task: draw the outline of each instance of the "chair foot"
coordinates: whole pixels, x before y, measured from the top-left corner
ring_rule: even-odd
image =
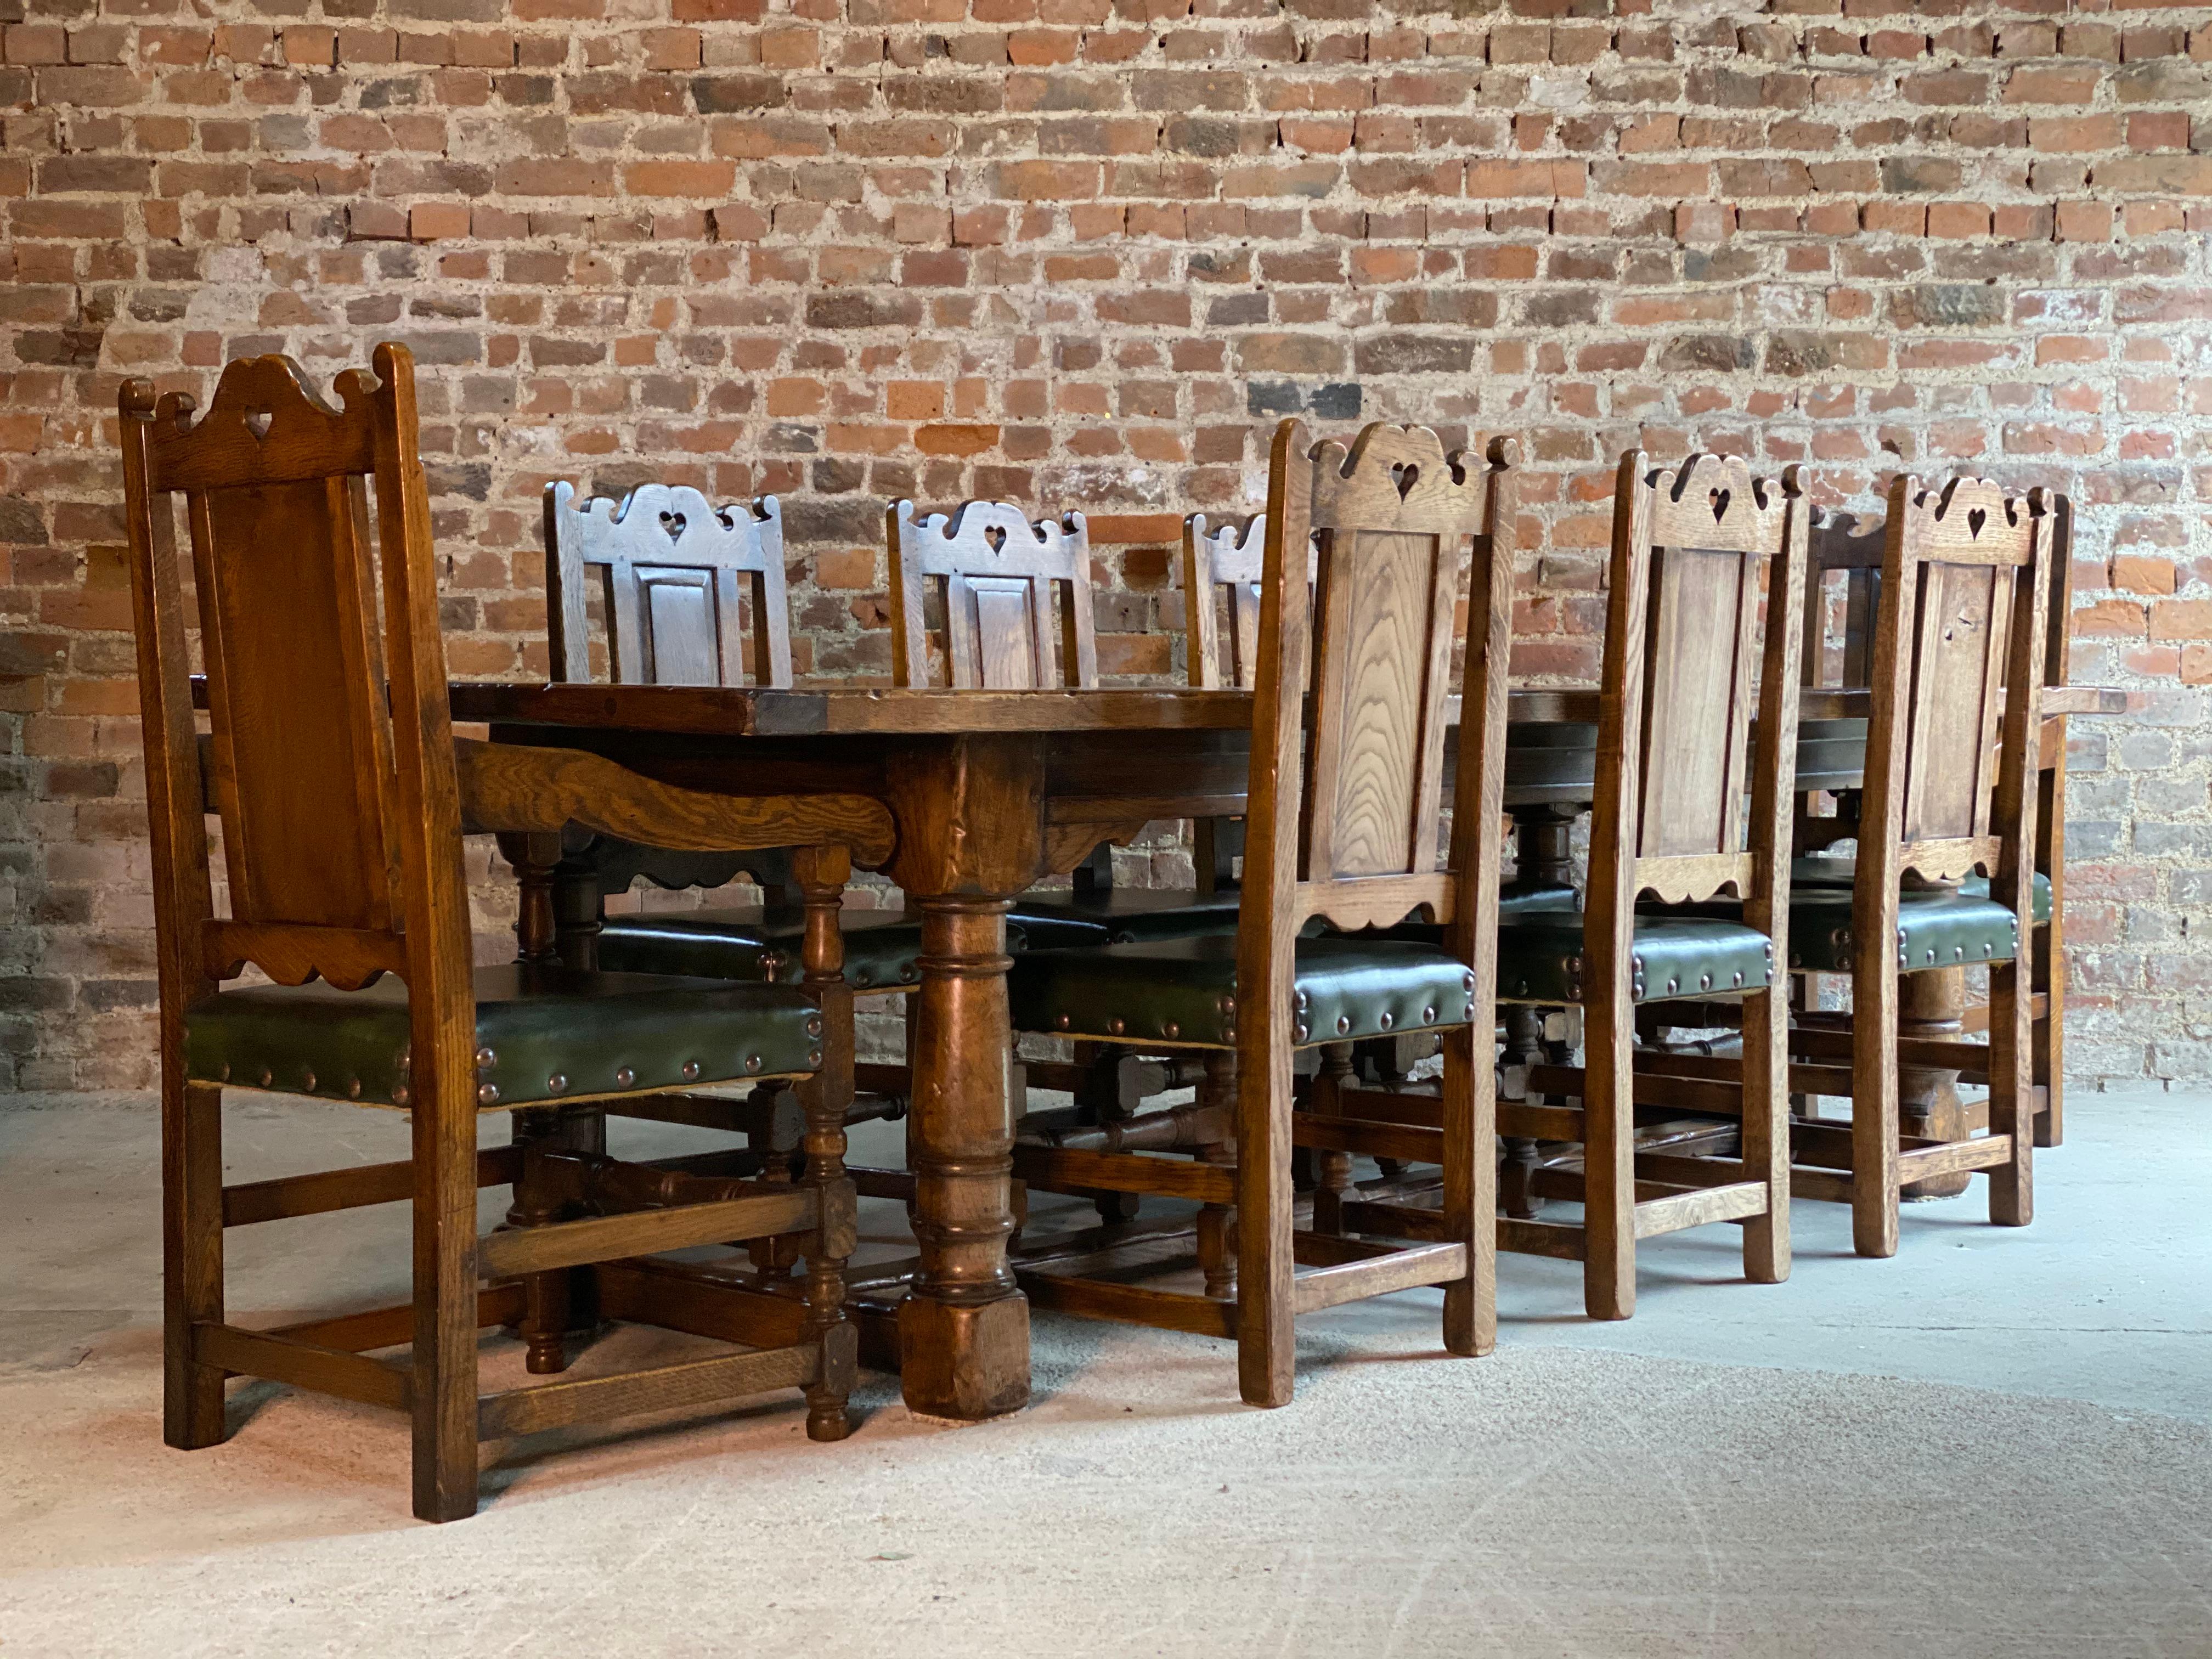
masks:
[[[220,1371],[186,1363],[165,1413],[164,1443],[172,1449],[185,1450],[204,1449],[220,1444],[228,1438],[225,1409],[224,1377]]]
[[[808,1439],[817,1442],[831,1443],[841,1441],[849,1437],[853,1431],[853,1424],[842,1400],[829,1407],[817,1407],[811,1402],[806,1426]]]
[[[533,1334],[529,1336],[526,1358],[526,1369],[531,1375],[556,1375],[565,1371],[570,1362],[562,1337],[556,1334]]]

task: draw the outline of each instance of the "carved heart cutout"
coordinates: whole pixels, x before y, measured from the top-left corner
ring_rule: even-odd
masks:
[[[985,527],[983,531],[984,538],[994,554],[1002,551],[1006,543],[1007,532],[1002,526],[992,525]]]
[[[1419,477],[1420,469],[1417,465],[1404,463],[1395,463],[1391,468],[1392,479],[1401,501],[1407,499]]]
[[[265,410],[249,410],[245,413],[244,424],[258,441],[265,441],[272,424],[273,417],[271,411]]]
[[[1710,492],[1710,501],[1713,515],[1717,523],[1724,521],[1732,496],[1732,491],[1722,489],[1715,489]]]
[[[680,539],[687,526],[687,520],[684,514],[664,511],[659,515],[661,526],[672,542]]]
[[[1987,509],[1976,507],[1970,510],[1967,515],[1967,524],[1971,536],[1978,539],[1988,520]]]

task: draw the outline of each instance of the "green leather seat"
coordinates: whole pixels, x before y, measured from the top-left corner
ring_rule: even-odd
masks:
[[[1054,950],[1085,945],[1145,943],[1234,932],[1238,923],[1239,896],[1236,889],[1211,895],[1181,890],[1132,889],[1115,887],[1101,890],[1024,894],[1015,903],[1009,922],[1020,929],[1030,950]]]
[[[1008,981],[1014,1029],[1093,1038],[1223,1047],[1235,1042],[1237,938],[1224,933],[1176,940],[1028,953],[1017,957]],[[1297,944],[1293,1038],[1300,1043],[1345,1041],[1467,1022],[1471,970],[1439,949],[1403,941],[1333,936],[1300,939]]]
[[[1990,897],[1989,879],[1972,876],[1952,890],[1904,890],[1899,902],[1899,967],[1904,971],[2013,959],[2019,949],[2018,921],[2009,908]],[[1854,967],[1852,923],[1854,862],[1845,859],[1812,857],[1793,859],[1789,965],[1794,969],[1848,973]],[[2048,878],[2038,872],[2032,879],[2031,908],[2033,926],[2049,922],[2052,900]],[[1731,901],[1694,907],[1700,915],[1717,916],[1735,913]]]
[[[1639,1003],[1763,988],[1773,982],[1772,943],[1765,934],[1735,921],[1706,917],[1675,918],[1638,915],[1635,923],[1632,959],[1631,1000]],[[1582,1000],[1584,921],[1581,912],[1554,910],[1528,912],[1501,923],[1498,944],[1498,988],[1501,1000],[1558,1005]]]
[[[702,976],[796,985],[803,980],[804,908],[748,906],[610,917],[599,938],[599,963],[604,970]],[[858,992],[919,985],[920,919],[900,913],[848,910],[840,916],[845,946],[844,978]]]
[[[821,1064],[822,1018],[804,993],[776,986],[510,964],[475,969],[477,1073],[480,1104],[501,1107],[812,1072]],[[343,991],[318,981],[298,987],[258,986],[220,991],[190,1007],[185,1017],[185,1074],[193,1080],[391,1106],[408,1105],[410,1024],[407,988],[389,974],[363,991]]]
[[[1851,889],[1855,879],[1855,861],[1849,859],[1814,856],[1793,859],[1790,869],[1793,891],[1832,888]],[[2049,877],[2041,872],[2032,872],[2031,899],[2033,925],[2039,926],[2048,923],[2052,909],[2052,886]],[[1958,893],[1964,897],[1987,899],[1990,896],[1990,878],[1969,875],[1958,884]]]

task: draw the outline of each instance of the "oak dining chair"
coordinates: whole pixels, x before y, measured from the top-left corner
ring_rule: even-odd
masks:
[[[1853,859],[1812,860],[1832,870],[1805,887],[1796,907],[1795,964],[1804,971],[1849,974],[1852,1009],[1842,1020],[1807,1010],[1791,1044],[1810,1061],[1847,1060],[1852,1110],[1848,1129],[1801,1124],[1796,1132],[1806,1195],[1850,1200],[1858,1253],[1879,1258],[1898,1249],[1900,1188],[1986,1171],[1992,1223],[2023,1226],[2033,1218],[2032,1153],[2038,1062],[2060,1064],[2054,1037],[2036,1038],[2036,957],[2058,963],[2053,878],[2037,868],[2039,857],[2057,864],[2063,843],[2040,835],[2041,695],[2053,646],[2054,562],[2071,515],[2063,501],[2038,489],[2019,498],[1982,479],[1956,477],[1938,490],[1903,475],[1892,486],[1875,595],[1865,772],[1856,812],[1847,818],[1800,820],[1801,844],[1828,824],[1855,835]],[[1900,988],[1906,975],[1957,973],[1972,965],[1989,969],[1988,1043],[1899,1039]],[[1987,1085],[1986,1134],[1960,1139],[1904,1134],[1899,1109],[1901,1066],[1946,1066]],[[2045,1016],[2055,1026],[2063,994],[2045,993]]]
[[[2064,715],[2049,719],[2038,785],[2032,965],[2034,1145],[2052,1147],[2063,1140],[2064,1078],[2065,804],[2068,757]],[[1811,566],[1815,579],[1844,572],[1839,673],[1829,683],[1859,688],[1870,683],[1881,571],[1887,547],[1886,520],[1832,513],[1814,517]],[[2044,492],[2051,555],[2044,684],[2063,686],[2070,678],[2072,597],[2072,503],[2064,493]],[[1801,813],[1796,833],[1798,853],[1814,855],[1856,835],[1861,792],[1847,792],[1833,815]],[[1917,979],[1905,993],[1908,1002],[1929,1004],[1940,1025],[1986,1028],[1987,1009],[1966,1006],[1954,986],[1930,997]],[[1806,889],[1848,889],[1853,874],[1850,859],[1801,857],[1795,866]],[[1828,617],[1818,604],[1808,605],[1806,684],[1816,684]],[[1817,1014],[1819,994],[1809,983],[1801,1006]],[[1969,896],[1987,890],[1980,878],[1969,878],[1960,887]],[[1960,1177],[1929,1185],[1957,1189]]]
[[[1125,1151],[1018,1143],[1016,1173],[1053,1190],[1101,1187],[1199,1200],[1196,1253],[1206,1295],[1030,1267],[1019,1276],[1035,1306],[1235,1339],[1243,1398],[1278,1406],[1291,1398],[1294,1315],[1417,1285],[1444,1286],[1444,1344],[1454,1354],[1481,1354],[1494,1345],[1493,964],[1511,596],[1514,455],[1507,442],[1452,459],[1430,429],[1370,425],[1352,444],[1315,443],[1301,421],[1283,422],[1273,441],[1257,637],[1246,875],[1236,934],[1033,952],[1017,957],[1008,982],[1016,1029],[1141,1048],[1204,1051],[1208,1065],[1197,1103],[1121,1126]],[[1423,1029],[1446,1034],[1439,1123],[1425,1130],[1303,1113],[1292,1100],[1292,1056],[1300,1049]],[[1408,1244],[1296,1227],[1291,1163],[1294,1146],[1404,1155],[1409,1142],[1443,1170],[1442,1206],[1371,1214],[1366,1231]],[[1462,568],[1473,565],[1467,676],[1450,848],[1439,859],[1447,688]],[[1419,912],[1446,931],[1442,945],[1305,934],[1313,917],[1350,929],[1389,927]],[[1306,552],[1310,532],[1321,534],[1319,568],[1310,591]]]
[[[476,1510],[480,1443],[593,1419],[803,1388],[813,1438],[842,1438],[856,1352],[842,1294],[855,1204],[842,1170],[844,1079],[823,1054],[824,1007],[837,988],[836,899],[852,855],[884,856],[892,832],[883,807],[861,797],[722,799],[664,787],[592,756],[453,738],[410,355],[387,343],[325,404],[289,360],[269,356],[230,363],[200,420],[191,397],[126,380],[118,399],[156,899],[163,1158],[165,1438],[186,1449],[225,1438],[225,1380],[252,1375],[396,1410],[412,1418],[415,1514],[443,1522]],[[797,845],[811,915],[805,986],[580,971],[547,959],[472,968],[462,836],[483,830],[554,845],[569,823],[695,851]],[[809,1263],[803,1316],[781,1340],[669,1365],[479,1393],[479,1329],[507,1323],[524,1335],[531,1371],[560,1372],[577,1322],[637,1315],[595,1285],[596,1265],[696,1245],[800,1233]],[[227,1312],[223,1265],[227,1230],[379,1203],[412,1203],[414,1293],[407,1305],[257,1329]],[[799,1184],[781,1188],[611,1160],[568,1136],[573,1110],[681,1085],[803,1079],[807,1165]],[[411,1120],[407,1162],[225,1185],[222,1095],[241,1089],[400,1109]],[[175,521],[183,498],[211,732],[196,735]],[[477,1236],[478,1188],[514,1187],[513,1225]],[[216,913],[206,814],[220,817],[229,914]],[[478,1152],[480,1115],[511,1113],[515,1143]],[[550,912],[527,909],[525,957],[550,950]],[[270,983],[236,983],[249,965]]]
[[[1529,1217],[1502,1219],[1500,1248],[1582,1261],[1586,1310],[1595,1319],[1628,1318],[1634,1311],[1638,1240],[1717,1222],[1741,1224],[1746,1278],[1777,1283],[1790,1273],[1786,976],[1798,669],[1808,523],[1795,470],[1778,482],[1755,478],[1741,459],[1701,453],[1666,469],[1631,451],[1617,472],[1587,894],[1581,915],[1538,910],[1509,916],[1499,936],[1500,996],[1513,1001],[1582,1009],[1584,1065],[1516,1067],[1526,1091],[1499,1104],[1501,1134],[1582,1145],[1562,1195],[1582,1199],[1581,1223]],[[1672,1000],[1738,1001],[1743,1046],[1729,1081],[1673,1074],[1666,1056],[1638,1052],[1638,1013]],[[1732,1147],[1698,1138],[1639,1145],[1638,1105],[1691,1114],[1718,1104],[1740,1126]],[[1726,893],[1732,902],[1723,915],[1673,913]]]

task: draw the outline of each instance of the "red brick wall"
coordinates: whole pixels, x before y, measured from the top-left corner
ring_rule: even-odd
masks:
[[[884,673],[879,502],[983,494],[1089,508],[1111,549],[1102,651],[1117,674],[1175,672],[1182,617],[1164,549],[1179,513],[1250,502],[1274,416],[1303,410],[1327,426],[1382,416],[1523,435],[1530,464],[1520,670],[1534,677],[1590,674],[1611,457],[1638,441],[1668,456],[1699,445],[1808,465],[1820,496],[1862,502],[1896,466],[2060,484],[2081,502],[2078,675],[2139,688],[2141,713],[2081,731],[2075,793],[2078,1067],[2089,1076],[2212,1076],[2206,684],[2212,681],[2212,27],[2203,9],[1781,0],[1767,8],[1483,0],[36,0],[0,42],[6,290],[0,293],[0,694],[8,733],[0,851],[14,903],[0,946],[0,1048],[25,1086],[137,1085],[149,1079],[149,915],[112,419],[120,376],[204,387],[229,356],[283,349],[325,375],[395,336],[418,355],[456,671],[513,676],[544,669],[535,501],[555,475],[610,488],[654,475],[787,499],[805,672]]]

